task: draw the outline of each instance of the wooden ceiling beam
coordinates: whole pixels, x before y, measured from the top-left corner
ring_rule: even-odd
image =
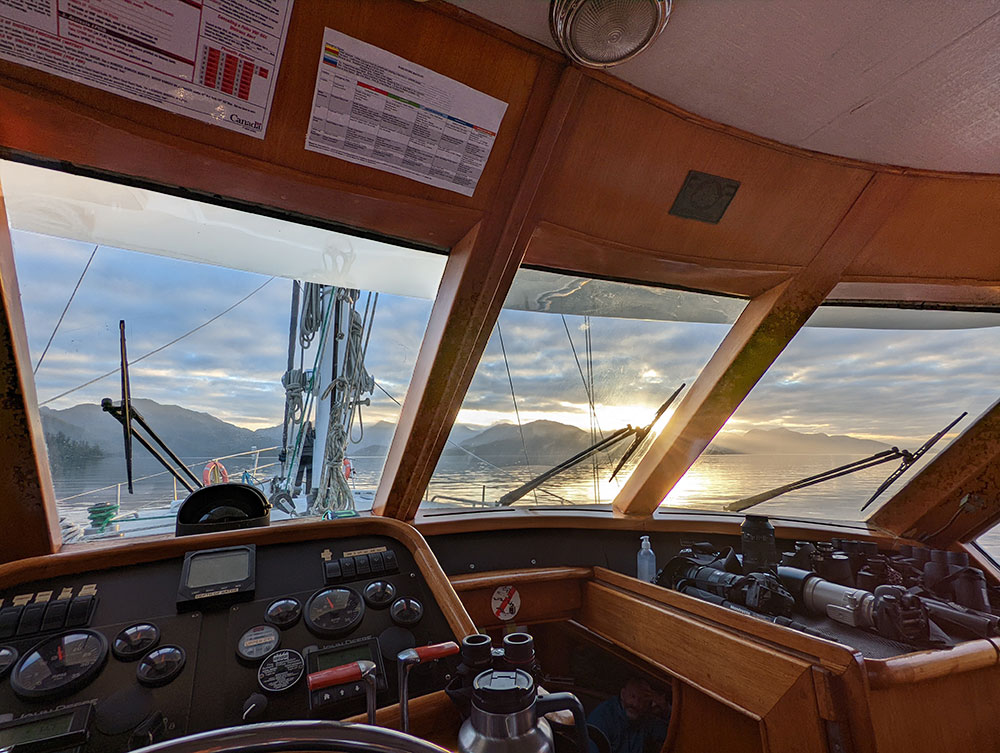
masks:
[[[0,520],[0,563],[53,553],[61,546],[61,536],[48,460],[38,408],[16,273],[11,237],[7,220],[3,191],[0,185]]]
[[[996,525],[1000,519],[1000,400],[998,400],[958,437],[869,518],[870,523],[898,535],[906,535],[933,546],[944,547],[958,540],[971,540]]]
[[[489,207],[482,221],[450,252],[375,497],[374,513],[412,521],[432,476],[526,248],[532,229],[530,218],[536,193],[565,123],[575,103],[583,77],[578,70],[545,61],[535,82],[524,120],[516,138],[495,202]]]
[[[877,174],[871,178],[807,266],[784,282],[751,300],[680,403],[676,411],[613,501],[614,510],[619,514],[650,515],[698,458],[792,338],[838,282],[844,270],[878,230],[906,193],[899,184],[893,185]]]

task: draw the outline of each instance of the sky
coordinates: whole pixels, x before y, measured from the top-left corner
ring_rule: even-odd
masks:
[[[50,403],[49,399],[118,366],[118,319],[126,319],[130,362],[202,324],[263,285],[257,292],[227,315],[132,368],[132,395],[205,411],[240,426],[260,428],[279,424],[285,399],[280,384],[287,354],[291,281],[101,246],[36,375],[38,402],[58,409],[120,395],[117,374]],[[912,449],[965,409],[975,417],[1000,396],[1000,328],[929,331],[900,331],[803,328],[729,422],[728,431],[778,427],[879,439]],[[459,422],[481,426],[514,419],[510,384],[512,380],[522,422],[544,418],[588,427],[587,396],[561,316],[505,310],[499,321],[511,373],[509,378],[495,328],[459,416]],[[590,320],[595,399],[602,429],[647,423],[659,405],[684,381],[690,386],[727,332],[729,325],[597,318]],[[36,364],[94,246],[15,230],[13,239],[32,364]],[[402,400],[431,308],[431,301],[382,295],[379,302],[366,365],[383,389]],[[377,390],[364,421],[395,420],[399,409]],[[580,316],[565,319],[584,370],[587,366],[585,340],[588,326]]]

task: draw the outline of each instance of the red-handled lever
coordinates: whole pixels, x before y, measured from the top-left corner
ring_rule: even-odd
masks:
[[[460,649],[457,643],[453,641],[417,647],[413,649],[419,659],[419,663],[439,659],[459,653]]]
[[[310,692],[353,682],[361,681],[365,682],[368,724],[375,725],[376,700],[376,666],[373,661],[361,660],[309,674],[307,679]]]
[[[359,661],[346,664],[309,674],[307,679],[309,690],[314,691],[361,680],[363,673]]]
[[[417,664],[446,657],[459,653],[459,646],[453,641],[446,642],[405,649],[397,654],[398,680],[398,689],[401,725],[401,731],[409,732],[408,691],[408,677],[410,669]]]

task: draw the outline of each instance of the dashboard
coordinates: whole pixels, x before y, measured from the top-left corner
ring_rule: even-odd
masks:
[[[241,723],[297,719],[342,719],[365,710],[365,688],[360,681],[337,685],[321,681],[325,670],[362,660],[375,663],[379,707],[397,702],[397,653],[408,648],[454,639],[456,635],[407,541],[390,535],[354,535],[286,543],[246,543],[198,548],[167,559],[28,582],[0,591],[0,749],[10,744],[31,753],[48,750],[124,751],[157,741]],[[452,670],[450,659],[443,659],[416,666],[409,676],[411,697],[443,688]]]

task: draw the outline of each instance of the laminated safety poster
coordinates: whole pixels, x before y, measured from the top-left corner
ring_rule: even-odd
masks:
[[[472,196],[490,154],[507,104],[461,83],[374,46],[327,28],[321,53],[306,145],[306,149],[402,176],[468,196]]]
[[[265,132],[293,0],[0,0],[0,57],[182,115],[261,138]]]

